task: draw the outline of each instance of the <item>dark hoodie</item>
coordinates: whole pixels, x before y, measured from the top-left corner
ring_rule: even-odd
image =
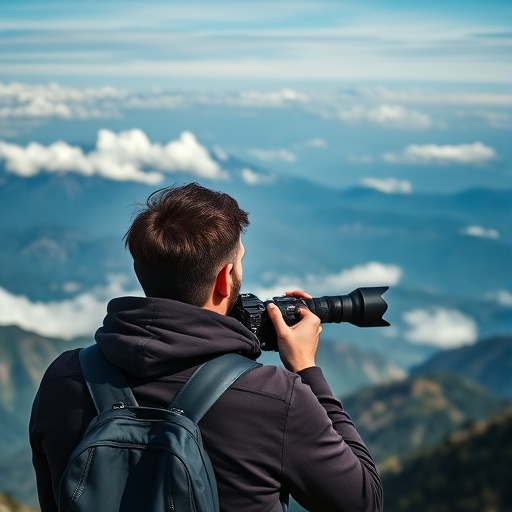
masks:
[[[285,489],[305,508],[312,511],[380,511],[382,507],[382,488],[373,460],[340,402],[334,398],[320,368],[312,367],[295,374],[280,367],[266,365],[251,370],[226,391],[200,422],[203,440],[216,472],[221,511],[278,511],[281,488]],[[237,352],[255,360],[260,354],[259,342],[253,334],[235,319],[179,302],[164,299],[126,297],[111,300],[103,326],[96,333],[96,342],[109,360],[124,370],[138,402],[144,406],[166,407],[197,365],[222,353]],[[71,453],[96,413],[83,379],[78,360],[78,349],[63,353],[51,364],[44,376],[34,402],[30,424],[30,438],[42,512],[56,512],[59,481]]]

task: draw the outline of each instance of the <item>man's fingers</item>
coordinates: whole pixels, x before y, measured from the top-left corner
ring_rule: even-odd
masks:
[[[311,312],[308,308],[304,307],[300,307],[299,309],[299,313],[301,316],[301,318],[307,322],[309,322],[313,325],[318,323],[319,331],[320,333],[322,329],[320,324],[320,320],[318,316]]]
[[[294,291],[289,291],[285,292],[285,296],[289,297],[290,296],[298,297],[302,298],[311,299],[312,297],[311,295],[307,293],[302,290],[292,290]]]
[[[284,320],[281,312],[279,308],[273,303],[269,303],[267,306],[267,311],[276,331],[277,336],[280,337],[286,333],[288,326]]]
[[[278,338],[285,338],[290,331],[290,327],[285,321],[279,308],[274,303],[269,303],[267,307],[268,314],[274,326]],[[320,333],[322,329],[320,323],[320,319],[306,307],[299,307],[298,310],[301,317],[301,323],[305,322],[312,325],[317,324],[318,334]],[[298,326],[296,323],[291,329]],[[305,327],[303,323],[301,327]]]

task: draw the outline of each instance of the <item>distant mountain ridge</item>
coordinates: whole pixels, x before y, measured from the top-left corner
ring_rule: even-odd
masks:
[[[489,339],[484,339],[473,345],[444,351],[433,356],[423,363],[410,369],[410,374],[414,376],[429,375],[443,373],[449,373],[464,376],[470,378],[498,397],[512,399],[512,336],[497,336]]]

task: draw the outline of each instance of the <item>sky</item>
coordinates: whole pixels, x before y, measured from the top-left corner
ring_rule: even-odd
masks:
[[[511,86],[512,7],[507,0],[409,2],[398,0],[357,2],[340,0],[239,2],[235,1],[149,1],[144,3],[129,1],[101,1],[77,2],[26,0],[3,0],[0,4],[0,63],[3,80],[36,83],[52,81],[75,86],[96,86],[105,85],[145,87],[161,86],[236,87],[247,84],[265,87],[302,82],[306,85],[344,80],[372,80],[496,83]]]
[[[191,0],[187,2],[152,0],[144,3],[118,0],[79,2],[28,0],[0,1],[0,164],[8,171],[28,178],[42,172],[71,172],[152,183],[183,165],[192,173],[219,179],[224,175],[218,161],[231,156],[248,163],[243,177],[253,184],[263,182],[256,169],[308,179],[329,187],[368,186],[389,193],[410,193],[418,191],[456,191],[479,186],[510,188],[512,177],[512,4],[506,0],[408,2],[401,0],[355,2],[340,0],[253,2]]]
[[[335,188],[365,186],[391,194],[434,192],[451,193],[474,187],[512,188],[512,4],[509,0],[412,2],[399,0],[357,2],[353,0],[257,2],[221,1],[88,1],[0,0],[0,164],[6,172],[30,179],[42,173],[77,173],[120,181],[135,181],[157,186],[166,174],[181,170],[219,182],[227,176],[223,167],[235,158],[244,165],[240,175],[248,186],[266,186],[276,174],[293,176]],[[477,338],[472,321],[444,311],[428,318],[421,312],[412,312],[407,320],[413,327],[435,323],[449,340],[454,334],[440,326],[461,325],[460,341]],[[104,295],[123,287],[115,280],[90,295],[74,294],[76,316],[83,316],[81,306],[95,312],[101,308]],[[11,312],[32,310],[33,325],[48,311],[46,306],[8,295]],[[471,236],[497,238],[494,226],[471,226]],[[426,336],[421,328],[411,327],[411,339],[421,340]],[[352,275],[352,268],[339,275]],[[49,304],[58,311],[62,304]]]
[[[30,0],[0,1],[0,139],[23,144],[35,141],[46,145],[62,137],[67,143],[94,144],[100,130],[142,129],[152,141],[166,143],[178,139],[185,130],[193,133],[204,146],[215,146],[260,163],[274,165],[278,171],[307,177],[312,164],[326,170],[314,174],[316,180],[336,186],[349,185],[332,166],[332,160],[347,161],[347,167],[375,162],[380,164],[455,163],[469,166],[508,161],[502,149],[510,135],[512,98],[512,6],[507,0],[406,2],[401,0],[355,2],[339,0],[290,2],[176,1],[105,1],[73,2]],[[455,137],[452,128],[461,128],[465,133]],[[398,184],[408,180],[400,174]]]

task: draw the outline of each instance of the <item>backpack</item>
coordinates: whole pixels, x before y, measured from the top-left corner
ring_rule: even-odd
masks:
[[[217,512],[219,508],[216,480],[211,462],[204,448],[197,423],[220,396],[237,378],[259,363],[237,354],[225,354],[205,363],[192,375],[173,400],[168,409],[138,406],[121,370],[110,364],[96,344],[80,351],[79,355],[83,373],[98,413],[86,430],[81,441],[73,452],[61,479],[59,493],[59,511],[88,512],[151,512],[176,511]]]

